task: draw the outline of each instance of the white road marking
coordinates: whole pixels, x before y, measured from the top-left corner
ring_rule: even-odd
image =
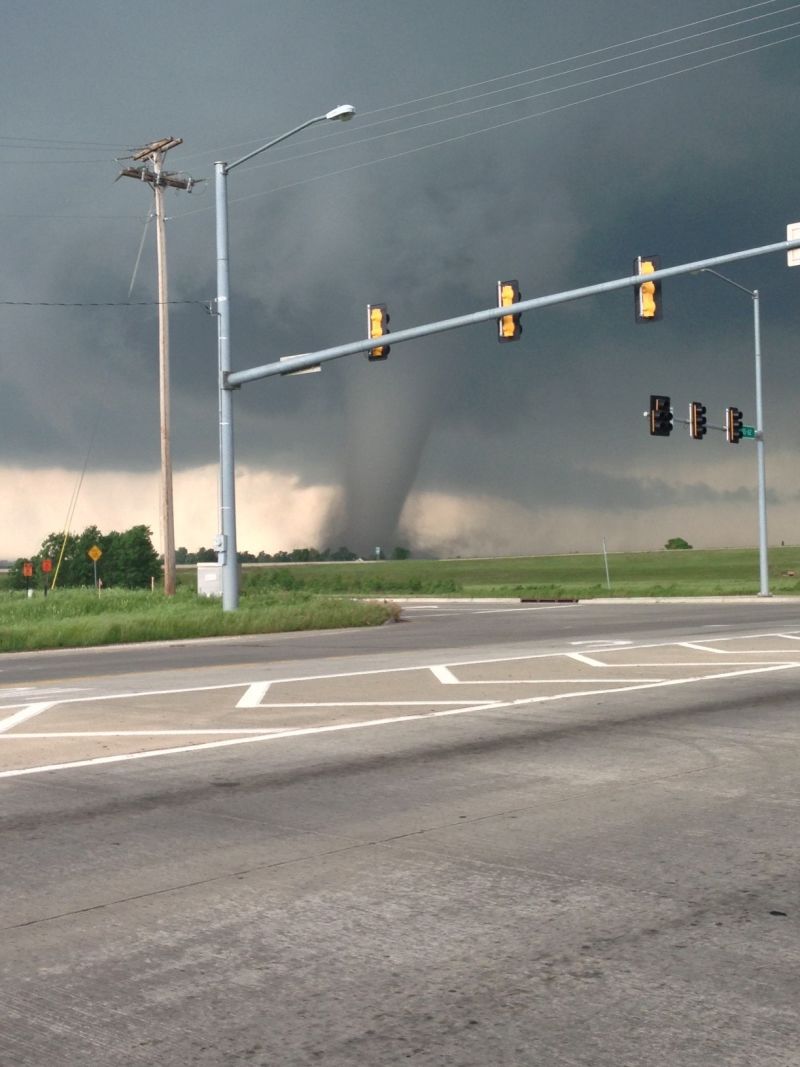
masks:
[[[88,731],[76,731],[21,733],[7,734],[0,738],[0,742],[21,739],[35,739],[98,738],[168,736],[226,735],[280,733],[286,728],[275,728],[253,727],[251,728],[238,728],[178,729]]]
[[[597,684],[597,678],[569,678],[565,677],[555,678],[492,679],[485,678],[461,680],[447,667],[443,665],[437,665],[429,668],[438,680],[444,685],[530,685],[553,684]],[[603,681],[609,683],[634,683],[641,680],[637,678],[612,678],[604,677]],[[567,654],[571,658],[575,658],[592,665],[606,667],[603,663],[594,663],[590,658],[577,654]],[[559,653],[554,656],[564,655]],[[650,679],[656,681],[661,679]]]
[[[235,706],[238,708],[250,708],[259,707],[272,682],[260,682],[251,684]]]
[[[310,708],[327,708],[372,707],[423,707],[463,705],[463,700],[426,700],[422,701],[404,700],[396,700],[339,701],[307,702],[297,702],[269,703],[258,706],[267,709]]]
[[[502,679],[489,679],[485,678],[461,680],[457,679],[450,684],[466,686],[485,685],[532,685],[573,684],[577,685],[588,684],[598,684],[598,677],[573,678],[569,677],[555,677],[553,678]],[[618,678],[602,677],[602,683],[611,683],[615,684],[640,682],[640,678]],[[664,666],[664,664],[651,664],[651,666]],[[652,681],[661,681],[661,678],[653,678]],[[636,664],[626,664],[626,666],[639,666]],[[693,667],[698,664],[686,664]]]
[[[83,692],[87,691],[87,687],[49,687],[45,685],[38,686],[14,687],[0,687],[0,697],[4,698],[10,695],[20,696],[26,694],[37,694],[46,695],[59,694],[71,692]]]
[[[569,644],[579,646],[588,645],[601,647],[594,650],[600,651],[607,647],[622,646],[631,645],[633,642],[629,640],[610,640],[597,639],[593,640],[589,640],[571,641]]]
[[[566,654],[568,657],[582,663],[595,667],[604,668],[608,666],[608,664],[593,658],[584,653],[576,652]]]
[[[173,689],[147,690],[130,690],[125,692],[68,698],[54,702],[60,704],[85,703],[155,696],[167,696],[201,692],[221,691],[228,689],[242,689],[250,685],[267,684],[271,685],[305,681],[316,681],[347,677],[365,677],[375,675],[401,673],[430,669],[426,664],[415,666],[382,668],[359,671],[283,677],[267,683],[236,682],[201,686],[190,686]],[[573,655],[571,653],[546,652],[456,661],[450,663],[451,667],[526,661]],[[771,637],[788,637],[788,634],[768,633],[715,638],[716,642],[753,640]],[[681,642],[663,641],[633,646],[632,650],[675,647]],[[635,667],[647,666],[666,667],[663,662],[626,664]],[[777,650],[777,654],[787,654],[789,650]],[[692,663],[681,666],[696,666],[705,664]],[[747,649],[739,654],[748,654],[753,650]]]
[[[724,656],[745,654],[736,649],[721,649],[713,647],[709,644],[694,642],[678,642],[679,647],[684,647],[690,649],[712,654]],[[788,649],[756,649],[750,648],[746,650],[746,654],[751,655],[784,655],[788,653]],[[736,638],[718,638],[717,641],[722,640],[736,640]],[[770,637],[783,635],[765,635]]]
[[[14,714],[0,721],[0,734],[4,733],[19,724],[37,716],[53,706],[55,702],[42,702],[30,704],[18,711]]]
[[[22,776],[58,770],[65,770],[165,756],[171,756],[252,743],[279,741],[286,739],[407,723],[419,723],[429,719],[524,707],[532,704],[545,703],[593,695],[602,696],[737,677],[800,667],[799,663],[785,663],[749,669],[632,685],[613,689],[573,692],[520,699],[508,702],[483,702],[466,706],[433,711],[427,714],[398,716],[387,718],[294,729],[271,733],[266,731],[253,736],[237,737],[185,746],[92,758],[64,763],[43,765],[0,772],[0,779]]]

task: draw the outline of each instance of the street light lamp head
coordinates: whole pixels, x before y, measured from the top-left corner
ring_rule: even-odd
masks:
[[[340,105],[326,113],[325,118],[332,121],[335,120],[348,121],[353,118],[356,112],[355,107],[351,105]]]

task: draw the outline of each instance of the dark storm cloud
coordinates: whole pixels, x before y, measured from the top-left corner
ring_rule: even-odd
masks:
[[[3,71],[8,134],[134,146],[167,133],[185,138],[168,165],[208,179],[214,158],[232,158],[335,103],[353,102],[361,116],[350,125],[302,136],[230,176],[234,362],[239,368],[361,337],[368,301],[387,301],[395,329],[491,305],[498,277],[518,277],[526,297],[629,274],[633,255],[657,251],[670,264],[784,238],[785,224],[798,218],[796,182],[800,150],[786,129],[788,103],[796,97],[798,41],[583,104],[579,100],[725,54],[712,52],[412,132],[387,132],[445,117],[441,110],[386,127],[387,137],[355,145],[383,130],[367,112],[733,10],[733,2],[682,0],[655,15],[634,2],[506,3],[500,21],[494,6],[457,0],[396,5],[340,0],[334,5],[233,2],[221,22],[212,4],[84,3],[46,5],[47,19],[14,10],[8,28],[20,46]],[[330,365],[318,376],[245,386],[235,397],[239,460],[347,487],[345,513],[334,520],[348,536],[363,528],[365,543],[387,543],[411,487],[497,493],[511,500],[632,508],[740,492],[664,479],[664,465],[686,457],[686,441],[653,447],[640,414],[650,392],[669,392],[682,407],[698,396],[717,409],[737,400],[750,416],[753,391],[751,313],[747,298],[712,278],[685,278],[664,286],[665,320],[652,328],[634,327],[630,292],[525,316],[521,342],[499,347],[490,324],[393,349],[387,364],[369,365],[359,356]],[[138,471],[158,463],[155,309],[61,310],[3,309],[5,463],[81,465],[97,411],[101,411],[92,465]],[[112,147],[62,152],[53,147],[37,156],[104,162],[4,165],[2,298],[6,300],[124,301],[150,199],[147,187],[116,176]],[[213,188],[168,197],[171,298],[191,302],[172,309],[173,457],[178,468],[214,462],[216,454],[216,324],[200,305],[214,296]],[[736,280],[764,292],[765,408],[783,450],[794,449],[796,275],[774,256],[729,268]],[[153,299],[155,265],[150,235],[131,299]],[[598,67],[508,93],[514,99],[609,73]],[[419,152],[421,146],[563,105],[563,110]],[[729,32],[728,39],[792,20],[787,15]],[[710,35],[675,47],[676,54],[720,40]],[[169,52],[151,47],[155,16]],[[653,51],[618,65],[632,67],[662,56]],[[506,99],[495,95],[463,107],[474,110]],[[625,473],[632,456],[650,472]],[[33,156],[2,149],[5,161]],[[23,57],[42,56],[37,71]]]

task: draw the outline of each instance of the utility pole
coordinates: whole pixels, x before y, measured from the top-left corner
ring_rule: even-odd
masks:
[[[159,376],[161,467],[161,525],[163,533],[164,575],[164,592],[168,597],[175,594],[176,582],[173,493],[170,435],[169,319],[164,192],[166,186],[191,191],[194,181],[189,177],[164,171],[164,160],[168,150],[183,143],[181,138],[164,138],[144,146],[128,157],[139,165],[124,168],[119,176],[133,177],[152,185],[154,196],[154,212],[156,220],[159,324]]]

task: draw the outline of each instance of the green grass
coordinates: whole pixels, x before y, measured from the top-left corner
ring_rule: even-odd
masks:
[[[418,560],[333,564],[310,564],[282,566],[243,567],[242,590],[278,589],[357,595],[399,596],[403,595],[537,598],[541,599],[648,596],[700,596],[757,594],[759,590],[759,563],[756,549],[735,550],[678,550],[644,553],[623,553],[608,555],[611,589],[607,587],[603,555],[577,555],[434,561]],[[770,549],[770,589],[776,594],[800,594],[800,547]],[[784,572],[795,571],[794,578]]]
[[[6,592],[0,596],[0,652],[90,646],[228,635],[328,629],[344,627],[378,625],[397,615],[394,605],[320,597],[307,593],[243,596],[240,611],[223,613],[220,601],[201,597],[182,589],[173,599],[147,591],[105,590],[100,597],[92,590],[57,590],[45,598],[41,593],[29,599],[24,592]]]
[[[158,592],[106,589],[99,598],[92,590],[57,590],[45,598],[39,590],[33,598],[0,587],[0,652],[240,634],[377,625],[397,614],[393,604],[354,601],[351,597],[386,598],[406,596],[527,598],[544,600],[607,597],[754,595],[759,591],[758,552],[753,549],[734,550],[682,550],[608,555],[611,588],[607,588],[602,555],[578,555],[459,560],[244,566],[240,611],[223,613],[220,601],[195,596],[195,568],[181,569],[178,596],[168,599]],[[777,595],[800,595],[800,547],[770,549],[770,590]]]

